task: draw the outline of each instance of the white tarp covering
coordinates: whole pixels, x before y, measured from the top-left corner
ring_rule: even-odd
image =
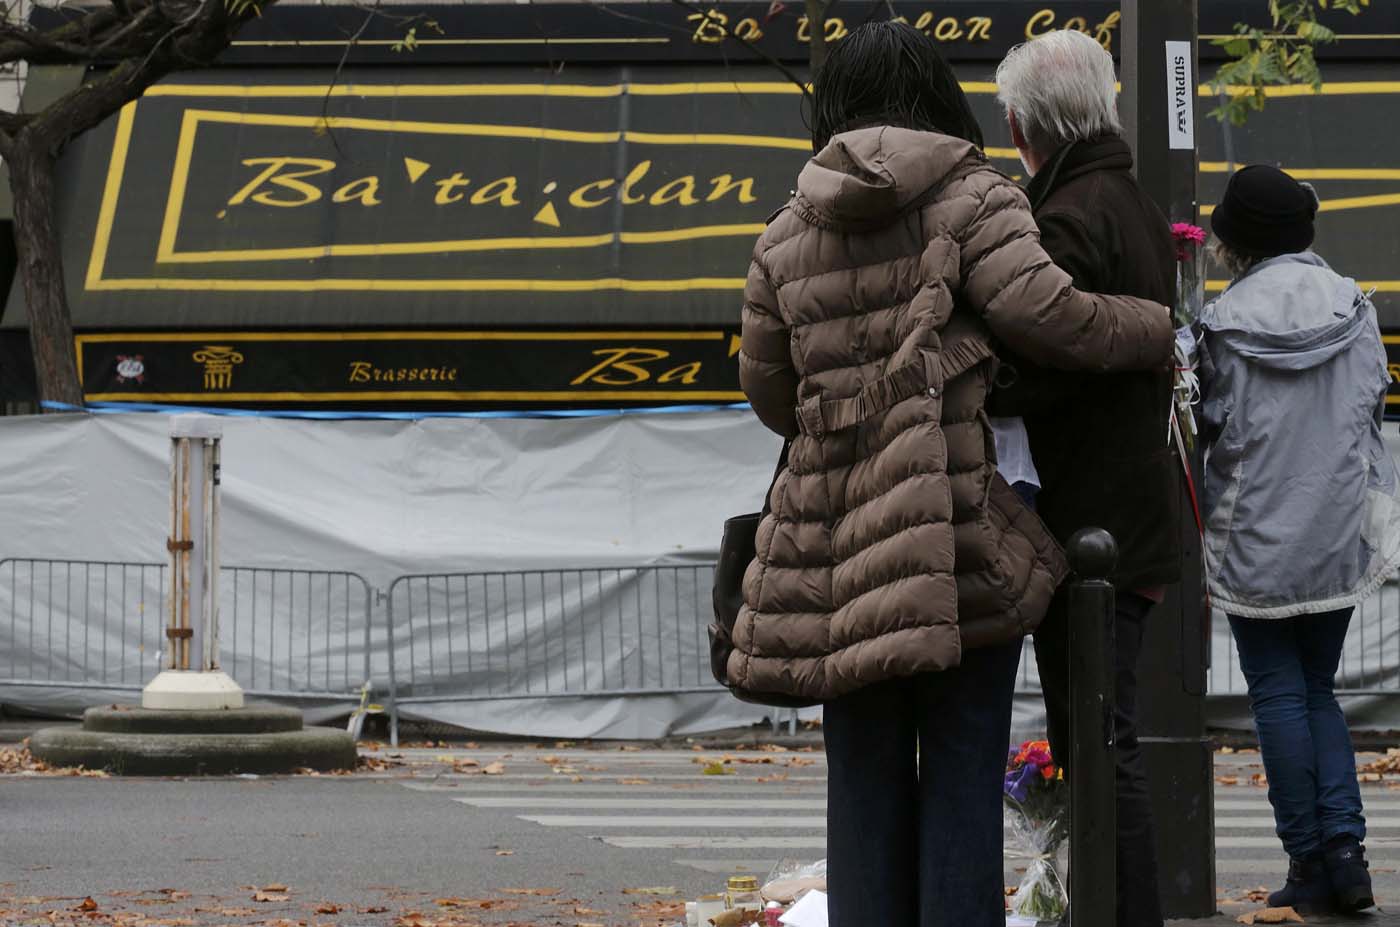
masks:
[[[710,688],[705,653],[709,573],[724,517],[758,508],[780,443],[745,411],[556,419],[316,420],[224,417],[222,560],[226,568],[221,591],[224,665],[250,692],[297,699],[318,717],[345,710],[346,696],[371,675],[381,701],[389,681],[389,623],[393,618],[396,678],[403,714],[487,731],[554,737],[652,737],[753,723],[770,713]],[[0,514],[7,529],[0,543],[0,703],[63,712],[131,696],[158,668],[168,503],[168,418],[158,414],[0,418]],[[1400,692],[1400,594],[1391,588],[1358,613],[1343,670],[1351,688]],[[1369,727],[1400,727],[1400,698],[1390,695],[1352,700],[1353,720]],[[1222,622],[1216,625],[1213,693],[1244,692]],[[1033,667],[1026,668],[1017,702],[1016,729],[1034,729],[1041,723]],[[1231,727],[1249,724],[1238,696],[1215,701],[1211,717]]]
[[[313,420],[224,417],[222,562],[227,565],[356,574],[382,593],[400,576],[712,562],[724,517],[758,508],[781,443],[745,411],[554,419]],[[0,557],[162,563],[168,516],[168,418],[158,414],[0,418],[0,512],[8,527]],[[63,686],[64,680],[120,681],[138,686],[156,672],[159,580],[154,573],[0,564],[0,671],[0,679],[54,681],[54,686],[0,686],[0,702],[67,712],[112,699],[112,690]],[[359,684],[361,608],[340,580],[271,573],[224,578],[224,662],[250,690],[344,690]],[[672,664],[660,678],[642,662],[642,675],[587,679],[589,690],[645,683],[656,693],[632,698],[573,696],[407,704],[404,713],[491,731],[567,737],[649,737],[753,723],[770,713],[717,692],[670,694],[660,690],[708,684],[698,643],[675,653],[690,659],[682,680]],[[609,653],[659,646],[670,655],[678,634],[697,642],[694,627],[675,630],[678,608],[670,603],[659,614],[641,613],[640,641],[621,642],[613,628],[599,628]],[[433,654],[445,667],[447,639],[427,634],[443,628],[443,610],[429,619],[422,599],[413,605],[414,654],[399,634],[407,678]],[[516,629],[548,651],[541,635],[578,619],[616,620],[617,608],[570,612],[567,601],[541,611],[531,599],[510,605],[546,624]],[[479,663],[418,689],[443,695],[481,695],[467,688],[525,691]],[[514,643],[515,674],[537,672],[530,695],[557,692],[558,649],[550,666],[522,664],[521,640],[499,626],[492,659],[506,659],[505,641]],[[385,603],[373,604],[375,686],[386,686]],[[462,619],[482,616],[483,599],[456,614],[459,645],[467,632]],[[614,592],[642,584],[625,571],[603,581]],[[402,622],[406,587],[400,586],[397,621]],[[578,693],[581,668],[575,660],[572,692]],[[625,610],[630,634],[638,614]],[[296,634],[280,640],[290,620]],[[473,627],[479,642],[490,629]]]

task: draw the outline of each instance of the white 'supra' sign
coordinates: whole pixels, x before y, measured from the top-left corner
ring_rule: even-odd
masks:
[[[1167,41],[1166,46],[1166,57],[1168,89],[1169,148],[1173,150],[1191,150],[1195,149],[1194,136],[1194,92],[1192,43],[1188,41]]]

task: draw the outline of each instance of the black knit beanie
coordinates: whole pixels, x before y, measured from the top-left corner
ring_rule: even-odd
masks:
[[[1310,187],[1302,184],[1280,169],[1265,165],[1243,167],[1230,178],[1222,201],[1211,215],[1212,230],[1225,245],[1243,255],[1262,259],[1304,251],[1312,245],[1315,236],[1314,221],[1318,207],[1317,197]]]

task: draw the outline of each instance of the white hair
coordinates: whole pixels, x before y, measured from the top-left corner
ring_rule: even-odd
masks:
[[[997,69],[998,98],[1007,112],[1013,115],[1029,147],[1042,157],[1049,157],[1066,144],[1090,138],[1123,133],[1116,106],[1116,76],[1111,54],[1090,36],[1075,30],[1055,30],[1012,49]]]

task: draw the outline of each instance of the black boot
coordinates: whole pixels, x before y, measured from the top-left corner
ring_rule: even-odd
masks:
[[[1333,911],[1333,896],[1332,887],[1321,853],[1317,853],[1302,859],[1291,859],[1285,887],[1270,895],[1267,902],[1269,907],[1290,907],[1300,914],[1327,914]]]
[[[1348,835],[1344,835],[1333,838],[1325,845],[1323,857],[1325,868],[1331,884],[1336,908],[1339,912],[1350,913],[1362,911],[1374,905],[1372,885],[1364,848],[1356,838]]]

